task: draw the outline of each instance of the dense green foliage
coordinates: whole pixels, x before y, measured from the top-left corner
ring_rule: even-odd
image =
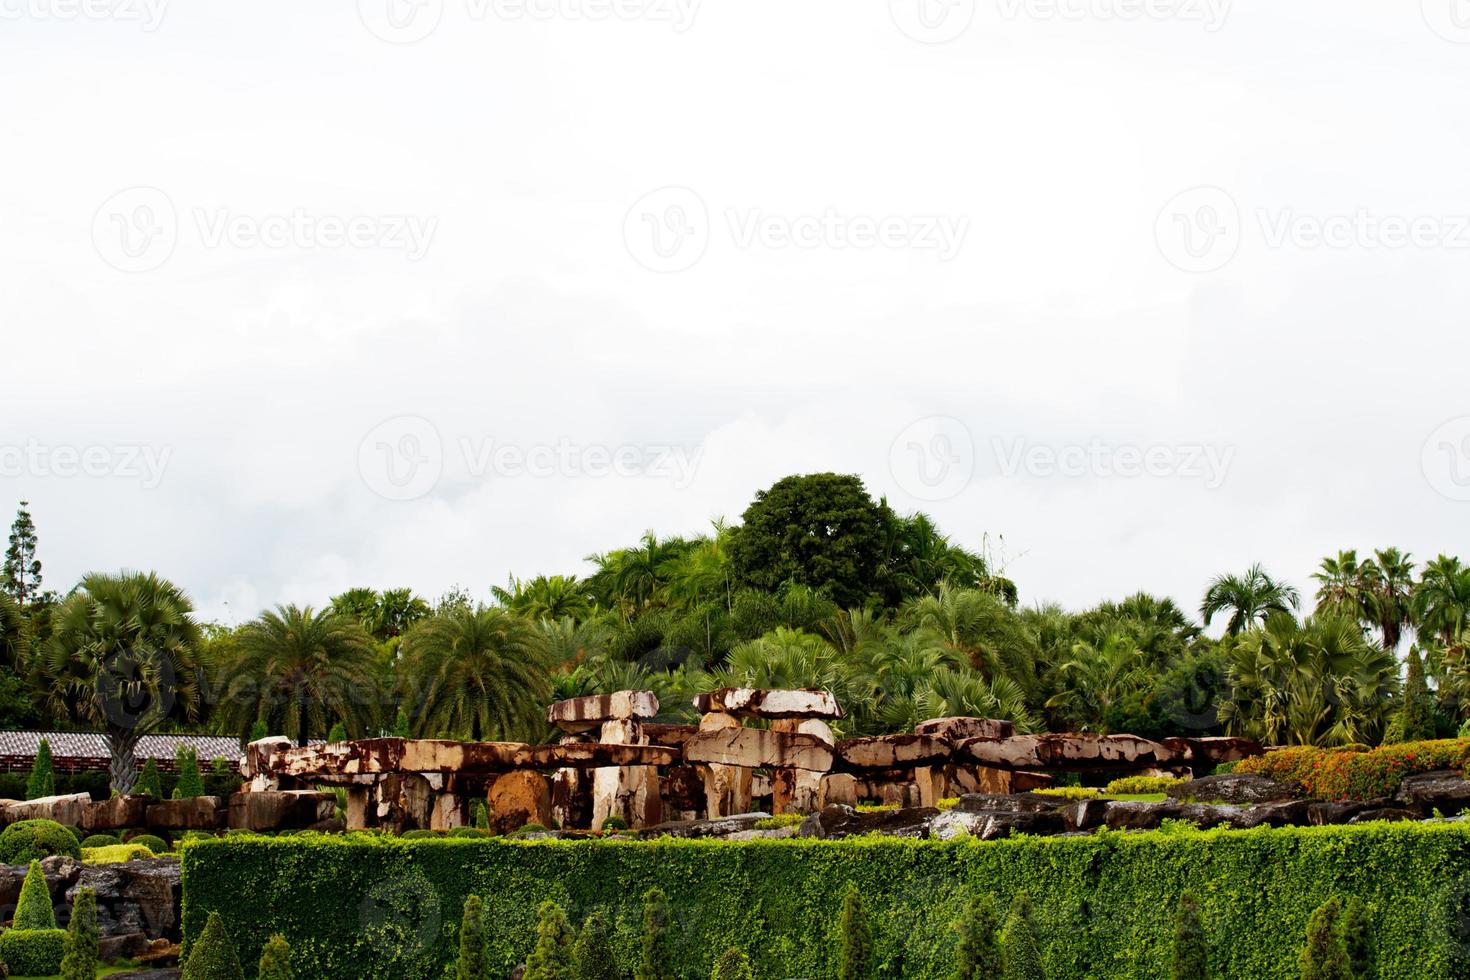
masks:
[[[145,847],[157,855],[167,853],[170,849],[169,843],[160,837],[152,834],[138,834],[127,839],[127,843],[137,846]]]
[[[523,980],[576,980],[576,962],[574,952],[576,936],[563,909],[554,902],[542,902],[538,912],[535,945],[528,960]]]
[[[1172,968],[1172,980],[1209,980],[1208,947],[1205,930],[1198,903],[1191,894],[1187,893],[1181,897],[1176,914]]]
[[[836,973],[843,882],[859,888],[872,930],[875,980],[938,980],[952,976],[959,936],[953,926],[977,894],[992,893],[1003,908],[1023,889],[1032,895],[1036,935],[1052,980],[1168,976],[1174,957],[1173,909],[1184,890],[1197,895],[1202,917],[1221,941],[1208,943],[1210,974],[1217,977],[1285,978],[1295,976],[1310,913],[1333,895],[1359,897],[1374,909],[1378,975],[1385,980],[1441,980],[1470,969],[1460,937],[1463,868],[1470,865],[1470,828],[1457,824],[1403,824],[1231,831],[1225,830],[946,842],[886,838],[837,841],[503,841],[495,839],[397,840],[369,835],[218,838],[184,847],[184,932],[197,939],[209,911],[226,911],[242,949],[255,950],[278,931],[290,940],[299,974],[323,980],[439,976],[458,950],[453,924],[468,894],[495,894],[495,914],[485,921],[491,975],[502,976],[531,953],[536,906],[549,899],[564,907],[575,924],[597,910],[608,916],[618,965],[628,975],[642,961],[644,908],[638,897],[655,886],[665,890],[678,927],[665,931],[677,980],[705,980],[725,948],[747,950],[760,977],[802,976],[830,980]],[[334,912],[322,906],[322,894],[332,894]]]
[[[13,927],[20,930],[43,930],[56,928],[57,922],[46,880],[39,860],[31,860],[18,900],[13,921]]]
[[[1340,931],[1342,935],[1350,973],[1354,980],[1372,980],[1376,976],[1375,965],[1376,957],[1373,940],[1373,917],[1363,900],[1353,895],[1346,901],[1340,923]]]
[[[3,563],[0,567],[0,588],[8,599],[23,607],[41,596],[42,564],[36,556],[38,541],[35,525],[28,509],[29,502],[22,500],[19,506],[9,534]]]
[[[755,980],[749,957],[741,950],[734,948],[729,948],[718,960],[711,975],[711,980]]]
[[[613,948],[613,939],[609,919],[604,912],[596,910],[588,914],[581,927],[574,949],[577,966],[576,980],[622,980],[622,974],[618,967]]]
[[[82,886],[72,907],[65,955],[61,964],[61,980],[95,980],[99,963],[99,930],[97,916],[97,902],[95,890]]]
[[[1354,980],[1351,974],[1347,952],[1340,927],[1341,902],[1334,896],[1313,912],[1307,927],[1306,942],[1301,955],[1301,980]]]
[[[461,915],[458,952],[455,964],[455,980],[488,980],[489,974],[486,959],[486,941],[483,903],[478,895],[471,894],[466,898]]]
[[[51,976],[58,973],[65,954],[68,937],[67,930],[54,928],[39,930],[29,930],[12,928],[0,933],[0,962],[4,962],[9,968],[12,976]]]
[[[26,799],[33,800],[55,795],[56,791],[51,749],[48,739],[41,739],[32,769],[27,780]]]
[[[153,797],[154,799],[161,800],[165,798],[161,776],[158,768],[156,759],[150,757],[145,762],[138,781],[135,786],[135,792]]]
[[[1041,947],[1037,935],[1029,893],[1023,890],[1016,894],[1005,923],[1002,941],[1003,977],[1007,980],[1046,980],[1046,973]]]
[[[873,944],[871,931],[861,894],[855,884],[849,884],[844,893],[842,909],[839,925],[839,942],[837,976],[839,980],[864,980],[872,976],[874,963]]]
[[[1392,796],[1405,776],[1444,769],[1463,769],[1470,754],[1470,738],[1390,745],[1367,751],[1349,749],[1331,750],[1302,746],[1278,750],[1243,760],[1235,766],[1234,771],[1301,783],[1312,797],[1329,800],[1370,800]]]
[[[80,840],[60,824],[49,820],[23,820],[10,825],[0,832],[0,864],[25,864],[48,856],[61,855],[80,858]]]
[[[200,935],[187,954],[180,980],[245,980],[235,945],[220,914],[216,912],[211,912]]]
[[[956,924],[959,939],[956,947],[953,980],[992,980],[1002,974],[1003,958],[999,937],[1000,924],[992,896],[987,893],[969,903]]]
[[[199,768],[197,753],[192,747],[181,745],[176,749],[176,762],[179,775],[177,786],[177,797],[182,798],[193,798],[205,795],[204,785]]]
[[[295,975],[291,965],[290,948],[284,937],[278,934],[271,937],[264,947],[258,966],[257,980],[295,980]]]
[[[634,973],[634,980],[675,980],[675,967],[676,955],[670,917],[670,906],[665,892],[660,887],[652,887],[644,895],[639,957]]]
[[[122,843],[120,838],[111,834],[93,834],[84,838],[81,842],[81,848],[92,848],[116,846]]]

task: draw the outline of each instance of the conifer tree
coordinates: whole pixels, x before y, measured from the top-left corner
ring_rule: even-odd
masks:
[[[1366,904],[1356,896],[1348,899],[1344,906],[1339,930],[1342,936],[1350,974],[1353,980],[1373,980],[1376,976],[1376,964],[1373,943],[1373,919]]]
[[[244,974],[233,942],[218,912],[209,912],[205,928],[191,950],[179,980],[244,980]]]
[[[56,795],[51,748],[48,740],[43,738],[39,744],[33,767],[28,777],[26,795],[28,801]]]
[[[669,929],[670,912],[666,895],[661,889],[654,888],[645,893],[643,901],[644,911],[639,963],[635,970],[635,980],[675,980],[672,940]]]
[[[156,759],[151,757],[146,760],[138,780],[134,787],[134,793],[149,796],[156,800],[164,799],[161,776]]]
[[[66,952],[61,962],[60,980],[95,980],[100,960],[99,946],[100,938],[97,915],[97,903],[95,891],[89,887],[81,887],[73,905],[66,943]]]
[[[1203,921],[1198,903],[1192,895],[1187,893],[1182,896],[1176,913],[1173,955],[1173,980],[1209,980],[1208,953]]]
[[[1007,919],[1002,941],[1005,980],[1045,980],[1045,972],[1040,948],[1036,937],[1029,895],[1023,891],[1016,894]]]
[[[522,980],[577,980],[574,953],[575,935],[562,908],[556,902],[546,901],[539,906],[535,945]]]
[[[28,501],[21,501],[11,528],[3,565],[0,569],[0,587],[24,608],[41,596],[42,566],[36,557],[37,539],[34,524],[28,510]]]
[[[479,896],[469,895],[464,906],[460,931],[460,947],[455,976],[456,980],[489,980],[488,958],[487,954],[482,902]]]
[[[15,930],[32,930],[55,929],[57,924],[48,886],[39,860],[32,860],[23,883],[12,924]]]
[[[1352,980],[1347,952],[1340,929],[1341,904],[1335,895],[1313,912],[1307,927],[1306,944],[1300,958],[1302,980]]]
[[[205,795],[203,783],[198,764],[197,753],[192,747],[181,745],[176,749],[176,759],[179,775],[177,790],[179,798],[193,798]]]
[[[960,938],[956,950],[956,960],[953,974],[954,980],[992,980],[1001,974],[1003,963],[999,939],[999,921],[992,896],[986,894],[969,903],[955,926]]]
[[[607,917],[601,911],[594,911],[585,919],[574,948],[575,959],[577,964],[576,980],[622,980],[622,974],[617,966],[612,947],[611,930]]]
[[[270,938],[263,950],[258,969],[257,980],[296,980],[290,962],[290,950],[289,945],[283,935],[277,934]]]
[[[840,944],[838,962],[838,980],[869,980],[873,972],[873,945],[871,931],[860,893],[854,884],[849,883],[845,892],[839,928],[840,934]]]

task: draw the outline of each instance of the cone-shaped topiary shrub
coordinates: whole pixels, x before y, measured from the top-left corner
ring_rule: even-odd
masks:
[[[290,963],[290,948],[283,935],[277,934],[270,938],[263,950],[257,973],[258,980],[294,980],[294,975]]]
[[[141,773],[134,787],[134,794],[149,796],[156,800],[164,799],[161,775],[155,759],[151,757],[146,760]]]
[[[26,800],[32,800],[56,795],[51,748],[48,740],[42,739],[39,744],[33,767],[27,780]]]
[[[49,890],[39,860],[31,860],[27,874],[22,887],[13,922],[13,928],[19,930],[33,930],[56,929],[57,923]]]
[[[666,895],[661,889],[652,888],[643,897],[643,924],[639,959],[634,976],[635,980],[675,980],[674,954],[669,929],[670,912]]]
[[[1373,945],[1373,919],[1365,903],[1357,897],[1351,897],[1344,905],[1340,927],[1351,976],[1356,980],[1373,980],[1376,976],[1376,963]]]
[[[523,980],[576,980],[574,951],[575,935],[562,908],[554,902],[546,901],[539,906],[535,946],[528,960]]]
[[[99,964],[99,935],[96,894],[92,888],[82,887],[73,905],[66,946],[66,952],[61,964],[60,974],[61,980],[95,980]]]
[[[711,980],[754,980],[754,976],[749,958],[743,951],[735,948],[730,948],[720,957],[713,970]]]
[[[233,942],[218,912],[210,912],[204,929],[194,944],[179,980],[244,980],[244,974]]]
[[[456,980],[489,980],[482,901],[477,895],[467,896],[463,911],[460,933],[460,947],[455,976]]]
[[[1001,975],[1003,962],[999,938],[999,919],[992,896],[987,894],[969,903],[963,915],[956,925],[959,936],[953,980],[993,980]]]
[[[1300,958],[1302,980],[1352,980],[1347,952],[1339,926],[1341,911],[1341,902],[1334,896],[1313,912],[1307,926],[1306,943]]]
[[[870,926],[861,896],[855,885],[849,883],[845,892],[839,926],[838,975],[839,980],[868,980],[873,974],[873,944]]]
[[[623,975],[617,966],[612,947],[610,926],[607,918],[601,911],[594,911],[585,919],[574,948],[575,959],[577,966],[576,980],[622,980]]]
[[[176,791],[179,798],[193,798],[205,795],[203,783],[198,764],[197,752],[191,747],[180,745],[176,751],[176,760],[178,765],[179,777]]]
[[[1005,980],[1045,980],[1045,971],[1040,949],[1036,936],[1029,895],[1023,891],[1016,894],[1006,922],[1002,943]]]
[[[1186,893],[1181,898],[1175,919],[1175,924],[1172,972],[1174,980],[1209,980],[1208,953],[1203,922],[1198,904],[1192,895]]]

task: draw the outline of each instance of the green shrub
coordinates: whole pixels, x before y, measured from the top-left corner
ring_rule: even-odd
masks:
[[[645,893],[643,899],[643,914],[639,961],[634,974],[634,980],[675,980],[675,959],[669,922],[669,906],[666,894],[656,886]]]
[[[93,834],[81,840],[81,848],[93,848],[115,846],[123,843],[119,837],[109,834]]]
[[[603,819],[600,829],[603,831],[617,831],[629,829],[629,824],[625,819],[619,816],[613,815]]]
[[[150,849],[133,843],[83,849],[82,860],[84,864],[91,865],[122,863],[128,861],[150,859],[156,856]]]
[[[88,887],[81,887],[73,904],[65,953],[60,966],[61,980],[96,980],[99,963],[99,931],[97,917],[97,903],[95,891]]]
[[[1346,953],[1350,975],[1356,980],[1372,980],[1376,975],[1375,956],[1373,946],[1373,918],[1364,902],[1356,896],[1352,896],[1345,902],[1340,923],[1340,928]]]
[[[753,829],[762,831],[779,829],[798,825],[805,819],[802,814],[787,813],[759,819],[753,824]]]
[[[459,951],[456,966],[455,980],[489,980],[482,900],[474,894],[467,897],[463,908],[459,939]]]
[[[238,958],[234,943],[219,913],[211,912],[202,933],[189,952],[179,980],[244,980],[243,970]]]
[[[519,828],[514,833],[521,835],[532,834],[547,833],[549,828],[539,823],[526,823]]]
[[[838,980],[869,980],[873,973],[874,961],[872,934],[861,894],[854,883],[850,882],[845,890],[839,927],[840,943],[838,953]]]
[[[26,864],[33,860],[55,855],[64,855],[80,859],[80,841],[66,827],[54,821],[40,819],[19,821],[0,831],[0,864]]]
[[[1209,975],[1207,942],[1198,903],[1191,894],[1187,893],[1181,897],[1175,920],[1172,973],[1174,980],[1208,980]]]
[[[528,960],[523,980],[575,980],[575,961],[573,948],[576,938],[563,909],[553,901],[542,902],[538,912],[535,946]]]
[[[1076,786],[1060,786],[1054,787],[1039,788],[1030,792],[1039,795],[1052,796],[1072,800],[1084,800],[1095,799],[1101,796],[1101,791],[1095,788]]]
[[[151,834],[144,833],[130,837],[125,842],[136,846],[145,847],[155,854],[166,854],[170,849],[170,844],[161,837]]]
[[[33,931],[56,929],[57,923],[49,889],[39,859],[29,861],[29,868],[20,893],[13,921],[13,929]]]
[[[1164,776],[1148,776],[1136,775],[1118,778],[1107,784],[1104,792],[1108,795],[1141,795],[1167,792],[1168,788],[1184,781],[1174,777]]]
[[[1352,980],[1346,947],[1343,941],[1338,921],[1341,909],[1340,901],[1334,896],[1314,911],[1308,924],[1305,944],[1300,957],[1302,980]]]
[[[622,974],[617,965],[613,951],[611,929],[606,915],[599,911],[594,911],[585,918],[574,948],[575,959],[577,964],[576,980],[622,980]]]
[[[1405,776],[1443,769],[1463,769],[1470,751],[1470,738],[1401,743],[1364,751],[1349,749],[1327,749],[1305,746],[1285,748],[1243,760],[1237,764],[1234,771],[1301,783],[1312,797],[1327,800],[1369,800],[1393,796]]]
[[[348,740],[347,730],[342,722],[338,721],[332,725],[327,738],[327,743],[335,743],[344,742]]]
[[[4,962],[14,976],[35,976],[46,977],[58,974],[65,954],[68,936],[67,930],[58,929],[30,930],[12,928],[0,933],[0,961]]]
[[[1005,980],[1045,980],[1046,976],[1040,946],[1037,939],[1029,895],[1024,890],[1016,894],[1006,923],[1002,941]]]
[[[471,803],[471,826],[476,829],[490,830],[488,806],[485,801],[476,799]]]
[[[955,924],[960,939],[956,949],[953,980],[992,980],[1002,974],[1003,960],[999,939],[999,921],[992,896],[986,894],[968,904],[964,914]]]
[[[196,750],[186,745],[179,745],[176,750],[176,760],[179,776],[176,791],[177,798],[194,798],[205,795],[203,783],[200,772]]]
[[[26,800],[33,800],[56,795],[51,748],[47,739],[41,739],[38,748],[35,760],[27,781]]]
[[[479,838],[494,836],[493,832],[488,829],[473,827],[456,827],[447,832],[447,836],[451,837],[460,838],[472,837]]]
[[[156,760],[150,756],[145,762],[141,774],[134,787],[134,794],[146,795],[158,800],[164,799],[161,775]]]
[[[742,950],[731,948],[726,950],[717,963],[711,976],[711,980],[754,980],[754,976],[749,958]]]
[[[295,980],[290,961],[290,947],[283,935],[276,934],[267,942],[258,965],[257,980]]]
[[[484,923],[491,976],[504,977],[531,952],[537,903],[550,898],[568,908],[605,913],[612,928],[614,958],[631,972],[640,955],[640,895],[658,885],[680,917],[668,938],[678,977],[708,977],[719,955],[731,945],[747,951],[760,978],[833,978],[842,886],[851,880],[864,896],[880,978],[948,976],[954,964],[954,923],[974,896],[992,892],[1003,915],[1018,890],[1030,893],[1048,968],[1057,976],[1117,980],[1171,976],[1174,911],[1183,891],[1193,892],[1211,932],[1210,971],[1214,978],[1293,977],[1310,913],[1334,893],[1362,898],[1373,911],[1378,974],[1382,980],[1442,980],[1470,975],[1461,916],[1464,869],[1470,866],[1470,824],[1404,822],[1358,826],[1096,834],[1083,837],[1019,837],[995,841],[880,838],[755,840],[738,843],[680,839],[528,841],[439,839],[412,841],[368,833],[200,840],[183,848],[183,930],[192,944],[211,910],[225,912],[241,949],[258,951],[275,932],[290,940],[297,975],[315,980],[351,980],[382,975],[385,961],[412,964],[402,975],[439,976],[456,955],[455,924],[440,918],[471,894],[495,895],[495,913]]]
[[[399,835],[402,840],[411,840],[434,839],[444,836],[441,832],[427,829],[411,829]]]

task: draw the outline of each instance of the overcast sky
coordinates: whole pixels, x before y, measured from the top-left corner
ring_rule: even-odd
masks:
[[[1456,0],[917,0],[267,0],[230,4],[127,0],[0,0],[0,364],[0,521],[31,500],[49,587],[64,590],[89,569],[153,568],[189,589],[205,615],[238,621],[275,602],[319,603],[344,587],[409,585],[431,598],[457,583],[483,598],[509,575],[586,571],[585,555],[739,516],[757,490],[791,472],[853,471],[900,510],[928,510],[958,542],[1003,551],[1026,602],[1056,599],[1073,608],[1147,588],[1195,609],[1209,576],[1259,562],[1304,588],[1320,556],[1347,547],[1470,553],[1470,101],[1470,2]]]

